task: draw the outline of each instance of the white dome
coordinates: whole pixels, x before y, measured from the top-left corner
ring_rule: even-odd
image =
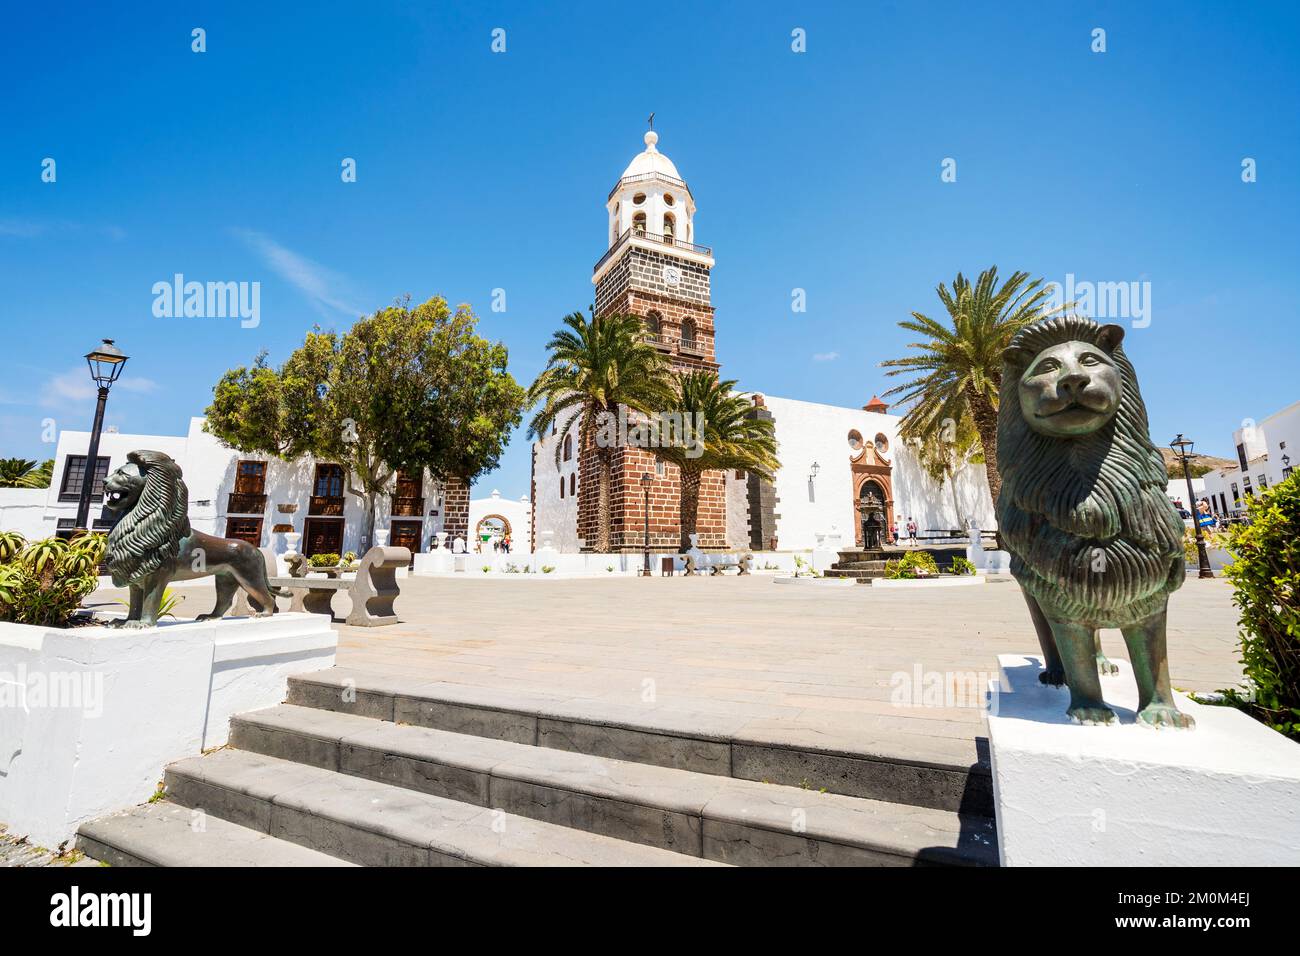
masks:
[[[621,179],[653,173],[664,175],[678,180],[682,179],[672,161],[656,149],[658,135],[651,129],[643,136],[646,147],[644,151],[635,156],[623,173]]]

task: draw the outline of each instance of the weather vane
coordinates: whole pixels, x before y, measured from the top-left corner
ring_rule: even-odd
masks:
[[[653,111],[649,116],[647,121],[649,125],[650,130],[653,130],[653,127],[655,114]]]

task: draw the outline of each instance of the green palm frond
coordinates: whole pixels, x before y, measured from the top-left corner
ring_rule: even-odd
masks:
[[[674,402],[665,409],[669,420],[683,422],[683,434],[665,436],[655,455],[687,472],[734,469],[748,471],[770,481],[780,465],[777,455],[778,447],[772,421],[752,416],[753,404],[744,394],[735,391],[736,380],[720,380],[713,371],[694,371],[678,375],[678,389]]]

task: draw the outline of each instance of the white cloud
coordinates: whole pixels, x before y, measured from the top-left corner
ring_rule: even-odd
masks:
[[[64,407],[92,402],[97,398],[97,389],[90,377],[88,369],[79,367],[53,376],[46,380],[38,391],[39,404],[46,407]],[[123,377],[112,386],[113,390],[141,394],[147,394],[157,391],[160,386],[155,380],[124,373]]]
[[[53,376],[45,382],[40,391],[41,404],[49,406],[63,404],[69,402],[79,402],[96,399],[97,391],[89,376],[88,369],[75,369]]]
[[[839,353],[835,351],[819,353],[813,354],[812,359],[817,362],[826,362],[833,361],[839,357]]]
[[[262,258],[271,269],[305,295],[318,310],[348,313],[355,317],[363,311],[346,301],[346,279],[323,266],[283,246],[264,234],[249,229],[234,229],[234,233]]]
[[[112,389],[144,394],[153,393],[159,389],[159,384],[151,379],[133,376],[124,373],[123,377],[114,385]]]
[[[88,231],[95,232],[114,241],[122,241],[127,235],[124,229],[115,225],[97,226],[78,222],[29,220],[9,218],[0,220],[0,237],[28,239],[54,234],[84,233]]]

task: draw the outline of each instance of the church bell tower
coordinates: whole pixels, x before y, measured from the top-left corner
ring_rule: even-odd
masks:
[[[645,149],[634,157],[607,196],[607,250],[593,269],[596,317],[620,313],[641,316],[648,339],[665,357],[675,371],[716,370],[714,313],[710,293],[713,250],[695,242],[695,198],[672,161],[657,148],[658,134],[652,129],[644,134]],[[649,543],[651,550],[677,551],[680,538],[680,482],[676,467],[658,462],[648,450],[620,446],[615,457],[611,497],[611,543],[614,550],[639,551],[645,538],[645,488],[641,477],[650,475]],[[701,482],[697,528],[701,548],[726,547],[725,477],[721,472],[709,472]],[[581,460],[578,533],[590,548],[597,540],[598,466],[594,449],[585,449]]]

